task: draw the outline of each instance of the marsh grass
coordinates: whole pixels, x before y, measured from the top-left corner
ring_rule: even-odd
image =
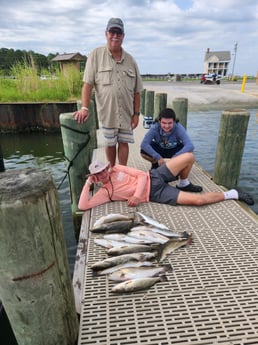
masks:
[[[81,97],[82,77],[81,73],[76,69],[73,66],[66,68],[65,72],[56,72],[54,77],[47,71],[41,71],[41,75],[46,75],[47,79],[41,79],[35,67],[31,64],[29,65],[25,63],[17,63],[12,69],[11,73],[12,75],[12,79],[0,78],[0,102],[28,102],[75,101]]]

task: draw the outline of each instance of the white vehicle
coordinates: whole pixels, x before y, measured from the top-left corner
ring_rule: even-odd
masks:
[[[208,74],[203,74],[201,77],[201,81],[199,82],[206,84],[220,84],[221,80],[221,78],[222,78],[220,74],[212,73]]]

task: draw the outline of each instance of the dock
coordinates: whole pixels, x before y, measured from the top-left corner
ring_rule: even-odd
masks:
[[[105,204],[83,213],[81,230],[73,280],[77,310],[80,314],[80,324],[78,345],[138,345],[258,345],[258,242],[257,238],[258,218],[246,205],[238,201],[228,200],[216,204],[199,207],[191,206],[172,206],[149,202],[141,204],[136,208],[128,207],[125,202],[113,202]],[[124,294],[115,294],[110,291],[115,283],[108,280],[106,276],[93,277],[90,265],[107,257],[105,249],[94,243],[94,238],[100,235],[88,231],[97,219],[108,213],[130,213],[139,211],[159,221],[175,231],[193,232],[193,243],[177,250],[168,257],[164,263],[170,263],[173,268],[172,272],[167,273],[168,281],[158,283],[148,290]],[[146,130],[143,128],[141,115],[139,125],[134,133],[135,144],[130,145],[130,151],[128,165],[147,171],[151,165],[141,158],[139,151],[140,143]],[[224,190],[224,188],[215,184],[212,179],[196,162],[190,175],[190,181],[203,186],[204,191],[213,191]],[[98,133],[98,148],[94,150],[94,159],[106,161],[101,129]]]

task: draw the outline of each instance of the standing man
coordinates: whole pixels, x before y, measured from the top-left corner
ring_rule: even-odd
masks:
[[[117,156],[119,165],[127,165],[129,150],[129,143],[134,143],[133,131],[137,126],[139,122],[140,108],[140,93],[143,88],[140,74],[136,63],[133,57],[125,51],[122,47],[124,36],[124,24],[120,18],[111,18],[108,22],[105,33],[107,42],[106,46],[100,47],[93,50],[89,55],[84,72],[82,92],[81,100],[82,106],[80,110],[74,113],[74,117],[79,124],[88,120],[89,114],[89,107],[93,86],[95,89],[96,102],[99,119],[101,123],[105,142],[105,150],[107,159],[112,167],[115,165]]]

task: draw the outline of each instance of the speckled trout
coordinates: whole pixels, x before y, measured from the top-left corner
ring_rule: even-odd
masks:
[[[138,279],[128,280],[121,283],[116,284],[112,289],[111,291],[117,293],[132,292],[149,288],[155,284],[159,282],[163,282],[168,280],[166,276],[164,274],[163,276],[155,277],[142,278]]]
[[[96,220],[93,226],[93,228],[94,228],[102,224],[106,223],[115,222],[113,221],[130,220],[134,220],[134,214],[124,215],[126,214],[115,213],[112,213],[105,215]]]
[[[119,281],[123,281],[142,278],[155,277],[165,273],[166,272],[170,272],[173,270],[171,265],[167,263],[167,265],[152,267],[140,267],[122,268],[110,274],[108,277],[109,280]]]
[[[152,218],[151,217],[144,214],[140,212],[137,212],[137,214],[141,217],[144,222],[158,228],[165,229],[169,230],[169,228],[163,224]]]
[[[131,267],[137,267],[148,266],[146,267],[154,266],[154,263],[150,261],[128,261],[126,263],[114,266],[108,268],[103,270],[93,271],[95,274],[96,275],[106,275],[116,271],[122,268]]]
[[[155,258],[157,254],[156,252],[139,252],[141,253],[136,253],[126,254],[108,258],[103,260],[99,262],[94,263],[91,267],[91,269],[96,270],[101,270],[110,267],[114,266],[130,261],[143,261],[150,260]]]

